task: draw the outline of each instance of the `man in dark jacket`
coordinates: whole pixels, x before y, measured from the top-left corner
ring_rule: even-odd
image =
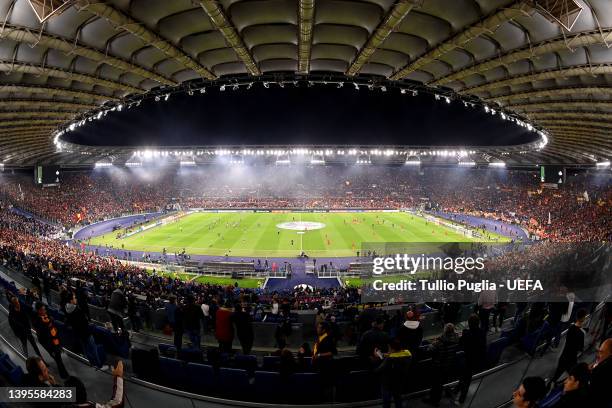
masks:
[[[249,307],[236,303],[232,317],[236,330],[236,334],[241,345],[244,354],[250,354],[254,340],[254,334]]]
[[[599,348],[597,354],[597,359],[595,363],[591,368],[591,392],[593,400],[591,406],[604,407],[612,407],[612,393],[610,387],[610,379],[612,379],[612,339],[609,338],[602,343]]]
[[[35,306],[36,314],[33,323],[37,336],[39,342],[43,347],[55,361],[58,367],[58,370],[62,378],[67,378],[69,375],[63,363],[61,356],[62,347],[61,346],[57,329],[54,324],[52,318],[47,313],[45,305],[39,301]]]
[[[104,364],[98,353],[98,348],[90,331],[88,318],[82,309],[78,305],[77,297],[73,295],[68,303],[65,305],[64,310],[67,322],[72,328],[75,336],[84,354],[88,359],[91,365],[102,369]]]
[[[584,348],[584,333],[582,329],[586,316],[586,310],[580,309],[577,313],[575,323],[569,327],[566,337],[566,343],[559,359],[557,367],[553,376],[550,382],[554,382],[566,371],[568,371],[576,365],[578,355]]]
[[[585,363],[580,363],[569,371],[569,375],[564,382],[563,393],[558,403],[554,405],[554,408],[570,408],[596,406],[600,405],[590,405],[588,389],[590,375],[589,366]]]
[[[186,303],[183,309],[183,328],[185,333],[189,338],[194,348],[200,348],[201,338],[201,321],[203,317],[203,313],[201,307],[195,304],[194,296],[189,295],[186,299]]]
[[[384,321],[382,317],[377,317],[373,323],[371,329],[365,332],[362,336],[357,346],[357,353],[361,359],[369,363],[373,362],[372,358],[375,348],[380,350],[384,353],[388,352],[389,335],[383,330],[384,326]]]
[[[467,396],[472,377],[479,370],[484,368],[486,360],[486,333],[480,327],[480,320],[478,315],[472,314],[468,319],[468,329],[464,329],[461,337],[459,341],[460,348],[465,352],[465,364],[460,375],[459,382],[454,391],[460,393],[458,402],[463,403]]]
[[[429,397],[423,400],[426,403],[433,406],[439,406],[440,400],[442,396],[443,386],[449,379],[456,365],[456,353],[460,350],[459,339],[455,331],[455,326],[451,323],[447,323],[444,328],[444,332],[434,343],[431,348],[433,363],[432,385]]]
[[[399,339],[394,339],[389,344],[389,353],[384,355],[380,350],[375,350],[374,354],[376,359],[381,363],[373,370],[380,376],[383,404],[383,408],[390,408],[392,398],[396,408],[402,408],[402,400],[401,395],[404,390],[403,386],[408,375],[408,371],[412,359],[412,355],[408,349],[402,349]]]
[[[30,319],[26,312],[22,308],[17,297],[11,295],[10,299],[9,312],[9,324],[15,335],[21,342],[24,353],[27,358],[28,354],[27,341],[29,341],[36,354],[40,356],[40,352],[35,340],[31,332],[31,326]]]

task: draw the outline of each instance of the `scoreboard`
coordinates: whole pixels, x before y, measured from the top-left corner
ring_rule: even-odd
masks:
[[[56,184],[60,183],[60,166],[45,166],[39,165],[34,167],[34,180],[35,184],[49,185]]]
[[[559,166],[540,166],[540,181],[543,183],[564,184],[566,180],[566,171],[565,167]]]

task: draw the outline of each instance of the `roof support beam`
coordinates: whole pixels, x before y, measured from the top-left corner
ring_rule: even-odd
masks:
[[[532,74],[515,76],[510,78],[492,82],[469,88],[464,89],[459,93],[469,93],[474,94],[489,91],[503,87],[517,85],[537,81],[585,75],[591,75],[589,76],[612,74],[612,65],[608,64],[601,64],[599,65],[584,65],[566,68],[545,71]]]
[[[24,120],[5,120],[0,123],[0,129],[12,128],[24,125],[35,125],[39,124],[41,125],[57,123],[58,124],[66,121],[62,119],[26,119]]]
[[[594,112],[566,111],[548,111],[546,112],[533,112],[527,113],[528,117],[536,119],[536,120],[541,119],[550,119],[565,118],[573,120],[590,119],[605,121],[612,121],[612,114],[604,112]]]
[[[11,84],[0,85],[0,93],[30,93],[34,94],[57,95],[59,96],[76,98],[88,100],[97,100],[102,102],[111,101],[119,101],[119,98],[105,95],[82,91],[79,91],[61,88],[56,88],[40,86],[27,86]]]
[[[545,97],[550,97],[554,98],[559,96],[584,94],[609,96],[612,95],[612,87],[569,87],[567,88],[556,88],[521,92],[485,98],[482,100],[489,101],[494,101],[498,102],[512,100]]]
[[[298,11],[299,25],[298,52],[298,72],[307,74],[310,69],[310,61],[312,41],[312,37],[314,22],[314,14],[315,0],[299,0],[299,7]]]
[[[586,108],[591,109],[595,108],[612,109],[612,101],[602,100],[587,100],[583,101],[573,100],[568,100],[566,101],[560,100],[558,101],[541,102],[522,104],[506,105],[507,108],[514,110],[528,111],[529,112],[540,109],[546,110],[547,109],[560,108],[558,109],[567,108]]]
[[[387,38],[404,19],[414,7],[418,3],[414,0],[399,0],[395,4],[385,17],[360,51],[347,71],[346,74],[354,77],[369,60],[379,46],[382,45]]]
[[[538,121],[538,124],[546,128],[556,126],[563,127],[563,125],[575,125],[579,127],[594,128],[609,131],[612,136],[612,122],[597,122],[585,120],[561,120],[549,119],[547,120],[542,120]]]
[[[49,100],[36,100],[22,99],[4,100],[0,99],[0,110],[12,110],[22,108],[31,110],[35,108],[46,109],[62,110],[74,112],[84,111],[94,109],[98,107],[98,105],[73,102],[64,102]]]
[[[499,66],[506,66],[521,60],[536,58],[542,55],[570,49],[571,50],[581,47],[599,44],[608,44],[612,39],[612,28],[607,28],[600,31],[596,30],[577,33],[570,37],[571,33],[564,33],[564,35],[550,40],[543,41],[534,45],[529,45],[517,50],[513,50],[501,56],[497,56],[468,68],[462,69],[449,75],[430,82],[429,85],[436,86],[443,85],[453,81],[461,80],[475,74],[481,74]]]
[[[77,73],[51,67],[28,64],[20,62],[0,61],[0,72],[4,72],[8,73],[15,72],[23,73],[41,76],[45,76],[58,78],[100,86],[129,93],[144,93],[146,90],[118,82],[104,79],[89,75]]]
[[[0,39],[9,39],[19,43],[24,43],[33,47],[36,46],[47,47],[61,51],[68,55],[72,54],[84,57],[99,63],[104,63],[119,69],[123,71],[127,71],[145,78],[167,85],[173,86],[178,84],[177,82],[166,78],[153,72],[120,59],[106,54],[97,50],[78,43],[78,42],[47,34],[42,31],[37,32],[29,28],[16,26],[6,24],[0,28]]]
[[[12,118],[50,118],[58,118],[69,119],[75,116],[74,112],[48,111],[23,111],[1,112],[0,110],[0,120]]]
[[[81,10],[85,10],[97,16],[106,20],[117,29],[125,30],[138,38],[148,45],[155,47],[169,57],[175,60],[187,68],[191,69],[201,76],[210,80],[216,79],[216,76],[198,62],[170,42],[147,28],[142,22],[138,21],[100,0],[80,0],[77,7]]]
[[[246,66],[250,74],[254,76],[260,76],[261,72],[241,37],[234,26],[230,21],[223,10],[223,8],[217,0],[199,0],[199,3],[211,20],[213,24],[222,34],[226,40]]]
[[[434,61],[449,52],[455,49],[463,46],[483,34],[493,32],[501,25],[517,17],[527,15],[533,8],[526,2],[522,1],[518,1],[510,7],[502,9],[474,24],[445,41],[414,61],[409,64],[391,76],[391,80],[398,80],[403,78],[413,72]]]

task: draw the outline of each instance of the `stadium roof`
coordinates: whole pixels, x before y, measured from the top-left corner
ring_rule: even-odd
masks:
[[[0,76],[0,160],[9,165],[30,165],[38,163],[91,164],[98,158],[96,153],[75,150],[59,152],[53,142],[54,131],[93,111],[195,81],[225,81],[277,74],[296,76],[332,74],[363,81],[387,80],[413,87],[417,83],[457,97],[478,98],[488,105],[518,113],[549,133],[550,141],[542,150],[520,155],[506,154],[509,164],[548,163],[591,165],[612,158],[612,76],[612,3],[608,0],[543,0],[523,1],[501,0],[375,0],[353,1],[329,0],[107,0],[0,0],[0,69],[5,75]]]

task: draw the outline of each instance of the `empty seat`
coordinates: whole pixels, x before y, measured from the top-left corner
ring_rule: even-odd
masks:
[[[286,400],[286,392],[287,378],[283,379],[279,372],[255,371],[254,376],[254,396],[257,402],[274,403],[279,403]]]
[[[249,400],[252,396],[252,390],[248,374],[246,370],[223,367],[219,369],[219,388],[222,395],[226,398],[240,400]]]
[[[244,369],[252,376],[257,368],[257,359],[255,355],[247,355],[237,354],[234,358],[233,364],[233,368]]]
[[[320,377],[318,373],[296,373],[289,376],[288,386],[286,389],[289,402],[293,403],[308,404],[315,404],[322,401],[322,385]]]
[[[279,371],[280,367],[280,357],[278,356],[265,356],[263,357],[263,361],[262,370],[265,371]]]
[[[185,367],[185,363],[176,359],[164,357],[159,357],[159,365],[162,384],[172,388],[182,389],[186,388],[187,382],[187,377]]]
[[[487,359],[488,367],[492,367],[497,365],[504,350],[507,346],[511,344],[511,341],[509,337],[500,337],[490,343],[487,349]]]
[[[5,354],[0,357],[0,374],[7,378],[10,383],[16,385],[20,384],[23,374],[21,367],[15,365],[12,361],[8,355]]]
[[[372,372],[365,370],[360,370],[358,371],[352,371],[347,374],[343,374],[338,377],[337,390],[336,398],[340,402],[350,402],[372,400],[380,398],[380,384],[378,379]]]
[[[203,364],[193,363],[187,363],[185,368],[187,379],[187,387],[189,391],[200,394],[212,394],[217,390],[218,386],[217,377],[212,366]]]

